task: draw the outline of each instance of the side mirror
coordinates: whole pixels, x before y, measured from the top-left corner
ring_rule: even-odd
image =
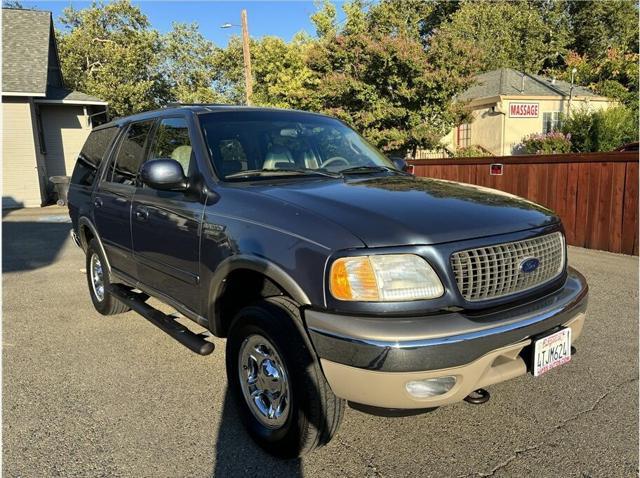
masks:
[[[413,165],[409,165],[404,158],[403,158],[399,156],[394,156],[390,157],[391,160],[397,169],[401,171],[406,172],[413,174]]]
[[[141,167],[140,172],[140,177],[143,183],[154,189],[161,190],[171,190],[178,191],[187,189],[188,182],[180,163],[173,159],[157,159],[145,162]]]

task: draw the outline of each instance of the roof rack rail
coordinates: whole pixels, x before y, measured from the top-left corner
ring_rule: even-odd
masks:
[[[204,107],[211,106],[238,106],[233,104],[219,103],[188,103],[174,102],[170,102],[166,104],[165,108],[178,107],[200,106]]]

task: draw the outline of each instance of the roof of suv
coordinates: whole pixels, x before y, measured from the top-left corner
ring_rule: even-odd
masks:
[[[170,104],[169,106],[132,115],[118,118],[97,127],[95,129],[122,125],[134,121],[138,121],[155,118],[161,116],[170,115],[177,112],[183,111],[186,109],[198,114],[204,113],[236,111],[249,112],[263,111],[284,112],[292,112],[311,115],[326,116],[321,114],[299,110],[268,107],[256,107],[240,105],[218,104]]]

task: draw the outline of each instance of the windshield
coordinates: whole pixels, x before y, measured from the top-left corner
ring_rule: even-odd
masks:
[[[283,175],[299,175],[336,176],[343,171],[358,172],[395,169],[394,164],[374,148],[355,132],[339,121],[331,118],[299,112],[281,111],[229,111],[222,113],[209,113],[199,116],[203,131],[217,174],[224,179],[234,180]]]

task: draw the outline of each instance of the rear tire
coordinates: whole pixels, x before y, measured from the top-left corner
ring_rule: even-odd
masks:
[[[91,299],[96,310],[103,315],[113,315],[123,313],[130,310],[126,305],[119,301],[108,292],[110,284],[109,273],[106,260],[102,253],[97,241],[94,237],[89,243],[86,253],[86,269],[88,286]]]
[[[230,391],[239,409],[244,424],[252,438],[266,451],[278,457],[289,458],[300,456],[328,443],[337,431],[344,413],[345,401],[335,396],[329,386],[303,329],[297,304],[286,297],[271,297],[242,309],[231,324],[226,345],[227,374]]]

